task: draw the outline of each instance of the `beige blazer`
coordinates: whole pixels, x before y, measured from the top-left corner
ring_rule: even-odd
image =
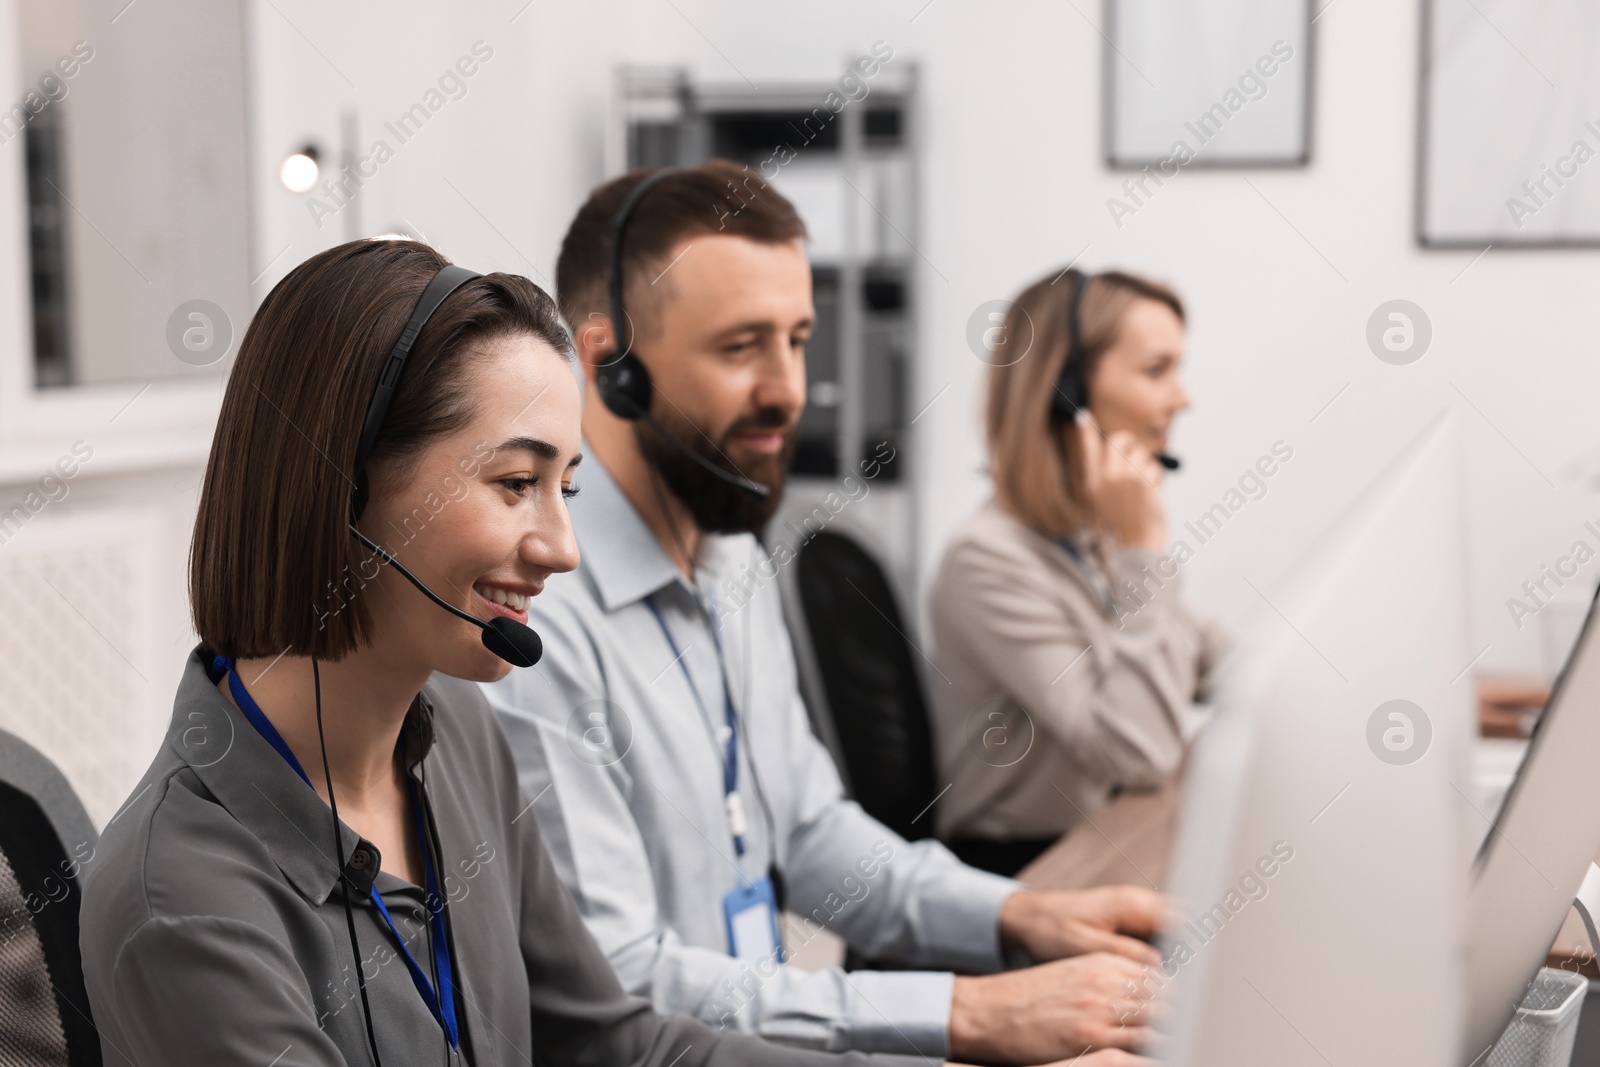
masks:
[[[938,802],[937,827],[940,837],[1043,838],[1067,831],[1105,802],[1114,788],[1158,786],[1176,767],[1207,713],[1197,706],[1224,645],[1219,629],[1190,615],[1178,596],[1179,568],[1156,552],[1075,538],[1083,563],[991,502],[959,530],[947,549],[930,592],[934,668],[930,680],[936,752],[942,781],[951,785]]]

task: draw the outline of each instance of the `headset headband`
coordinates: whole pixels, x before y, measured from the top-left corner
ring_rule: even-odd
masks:
[[[1070,272],[1075,281],[1073,293],[1070,302],[1068,325],[1068,361],[1063,368],[1071,365],[1074,356],[1078,355],[1081,345],[1081,306],[1084,294],[1092,277],[1075,269]]]
[[[1087,385],[1083,375],[1081,345],[1081,304],[1088,285],[1094,277],[1074,268],[1067,271],[1065,275],[1072,278],[1074,286],[1069,302],[1067,329],[1067,352],[1054,389],[1050,410],[1052,419],[1063,422],[1073,421],[1079,410],[1087,405]]]
[[[684,168],[664,167],[650,174],[637,184],[626,199],[613,220],[611,238],[611,267],[609,277],[609,292],[613,331],[616,337],[616,353],[613,360],[631,352],[633,333],[630,327],[626,346],[623,345],[622,337],[625,315],[623,309],[623,238],[626,227],[640,200],[658,183]]]
[[[482,275],[461,266],[449,265],[437,272],[422,293],[408,323],[385,361],[365,417],[356,455],[354,470],[356,487],[353,500],[353,515],[358,520],[366,505],[370,486],[365,471],[366,462],[380,431],[413,344],[426,322],[448,296],[464,283]]]

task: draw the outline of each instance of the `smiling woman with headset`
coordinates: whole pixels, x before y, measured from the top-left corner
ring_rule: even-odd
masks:
[[[266,297],[246,334],[228,383],[198,506],[189,589],[199,643],[182,672],[169,733],[146,776],[107,829],[85,889],[81,939],[87,988],[107,1061],[147,1065],[530,1064],[829,1064],[873,1059],[785,1049],[653,1013],[647,1002],[626,996],[552,867],[500,733],[474,680],[493,680],[541,655],[524,609],[549,575],[574,568],[578,555],[563,499],[579,460],[579,403],[564,331],[551,298],[523,277],[467,272],[417,242],[372,240],[341,245],[299,265]]]
[[[1190,402],[1179,376],[1185,315],[1176,294],[1159,284],[1119,271],[1090,276],[1070,270],[1037,281],[1018,296],[1005,319],[1003,338],[1033,338],[1022,356],[993,358],[988,378],[987,437],[994,499],[955,534],[934,580],[930,600],[936,666],[949,684],[932,686],[935,730],[942,780],[952,783],[937,809],[938,832],[967,863],[1012,875],[1122,787],[1156,786],[1175,768],[1203,716],[1194,709],[1222,647],[1219,632],[1192,616],[1179,599],[1159,490],[1164,474],[1180,466],[1165,450],[1172,420]]]

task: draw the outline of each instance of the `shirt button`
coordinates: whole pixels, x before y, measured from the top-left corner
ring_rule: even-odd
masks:
[[[357,849],[352,854],[350,861],[350,866],[357,871],[366,869],[370,862],[371,856],[369,852],[364,849]]]

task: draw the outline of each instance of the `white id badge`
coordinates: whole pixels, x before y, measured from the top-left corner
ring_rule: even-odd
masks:
[[[770,958],[783,963],[783,952],[777,924],[777,911],[774,891],[771,879],[765,876],[750,884],[738,886],[724,896],[723,902],[731,956],[747,962]]]

